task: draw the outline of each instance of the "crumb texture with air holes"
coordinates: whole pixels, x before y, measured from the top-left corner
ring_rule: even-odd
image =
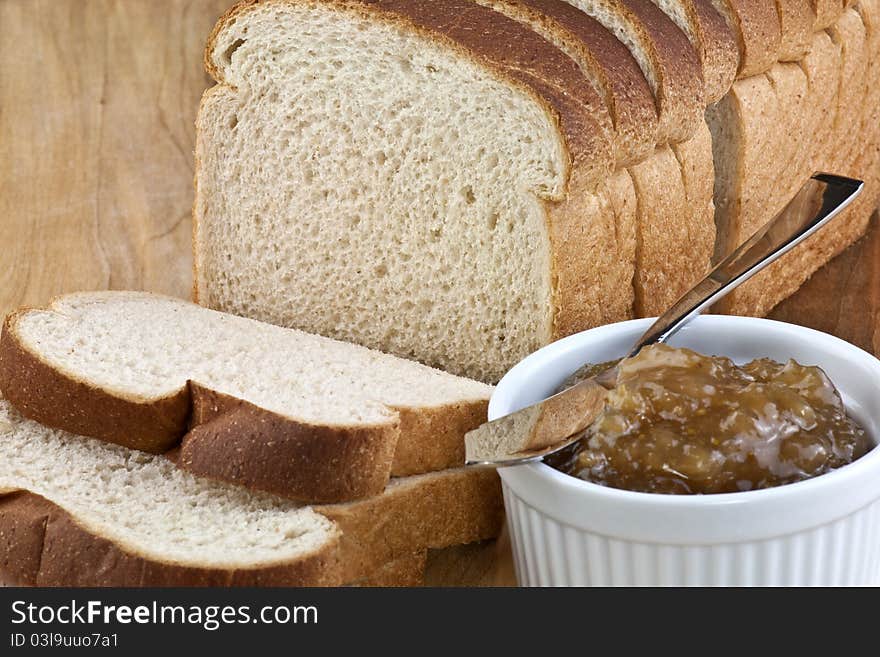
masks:
[[[48,309],[28,311],[17,316],[14,329],[21,345],[58,371],[125,398],[147,402],[172,395],[192,381],[286,417],[309,423],[329,425],[380,425],[396,421],[398,408],[432,408],[489,398],[491,387],[435,370],[419,364],[346,343],[211,310],[181,300],[138,292],[98,292],[69,295],[57,299]]]
[[[399,26],[344,11],[329,4],[275,3],[251,8],[220,33],[210,58],[222,83],[206,93],[199,116],[196,253],[199,301],[207,306],[366,345],[485,380],[497,379],[509,365],[551,339],[552,279],[546,205],[563,197],[568,170],[567,149],[551,114],[534,97],[454,49]]]
[[[203,568],[249,568],[286,561],[314,553],[334,541],[338,533],[333,523],[310,508],[241,488],[199,479],[176,467],[171,460],[51,429],[21,417],[11,405],[0,397],[0,490],[26,490],[37,494],[60,506],[87,530],[147,558]]]

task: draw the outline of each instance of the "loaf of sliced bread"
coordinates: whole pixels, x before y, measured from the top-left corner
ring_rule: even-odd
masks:
[[[510,365],[560,334],[628,317],[632,311],[633,246],[613,214],[601,213],[614,161],[594,141],[603,135],[583,103],[573,104],[575,87],[560,89],[549,73],[532,66],[527,76],[516,63],[530,58],[568,61],[588,87],[590,82],[578,65],[524,24],[476,3],[310,2],[292,0],[240,5],[219,21],[205,54],[218,85],[205,94],[199,114],[194,244],[197,300],[206,306],[365,345],[486,381],[498,380]],[[698,128],[700,85],[688,106],[688,134]],[[503,42],[486,36],[505,30]],[[683,35],[685,51],[694,51]]]
[[[551,340],[597,325],[661,312],[706,272],[712,254],[723,255],[768,220],[815,165],[865,177],[865,157],[816,159],[806,149],[838,154],[849,134],[834,115],[860,122],[870,109],[835,114],[836,99],[860,86],[856,77],[843,82],[839,52],[847,36],[813,32],[819,10],[810,0],[647,0],[476,0],[470,3],[412,3],[384,0],[344,3],[279,0],[235,8],[215,28],[206,55],[218,85],[205,95],[198,122],[195,252],[197,300],[208,307],[353,342],[493,383],[515,362]],[[577,144],[584,131],[570,129],[583,109],[597,104],[591,96],[574,108],[549,91],[575,76],[572,64],[585,83],[574,89],[595,89],[609,115],[596,120],[597,131],[610,125],[610,158],[598,143]],[[746,314],[762,314],[797,287],[807,273],[780,282],[768,273],[727,307]],[[559,174],[539,182],[520,166],[522,149],[546,143],[563,157],[545,170]],[[823,248],[802,250],[809,272],[854,238],[868,214],[861,209],[858,221],[840,230]],[[460,33],[472,35],[533,34],[508,40],[504,56]],[[390,52],[422,65],[393,71],[393,89],[372,68],[396,66]],[[528,56],[547,53],[554,48],[553,67],[537,66]],[[463,116],[457,111],[478,97],[486,109]],[[825,108],[812,95],[823,86],[835,99]],[[709,107],[712,136],[701,117],[707,103]],[[519,98],[516,104],[496,102],[500,95]],[[372,62],[370,67],[348,67],[351,60]],[[544,108],[524,118],[532,103]],[[727,92],[736,71],[742,79]]]
[[[491,538],[499,531],[502,515],[498,475],[487,469],[455,470],[395,480],[384,494],[363,501],[320,508],[305,506],[269,495],[196,477],[178,468],[170,459],[47,428],[20,415],[7,401],[0,399],[0,562],[5,578],[18,584],[86,586],[269,585],[335,585],[370,581],[384,569],[413,571],[413,552]],[[390,564],[410,557],[409,564]]]
[[[213,311],[180,300],[136,292],[95,292],[63,296],[42,310],[22,310],[7,317],[0,343],[0,390],[23,414],[46,425],[155,453],[165,452],[182,440],[179,465],[196,473],[311,502],[337,502],[381,493],[390,475],[431,471],[464,462],[463,433],[484,421],[490,387],[360,347]]]
[[[875,0],[863,0],[857,9],[847,9],[831,30],[814,34],[809,54],[802,62],[776,64],[767,74],[738,81],[725,99],[709,111],[715,149],[717,222],[725,230],[719,236],[719,255],[741,243],[785,205],[805,178],[817,170],[829,170],[867,180],[866,188],[855,204],[819,234],[744,285],[723,301],[719,309],[738,314],[763,315],[802,284],[815,270],[863,234],[880,193],[875,182],[879,165],[875,145],[880,137],[880,125],[876,121],[876,90],[880,84],[880,68],[875,64],[880,47],[880,34],[875,26],[880,4]]]

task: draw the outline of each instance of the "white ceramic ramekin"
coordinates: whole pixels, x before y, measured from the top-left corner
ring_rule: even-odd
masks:
[[[595,485],[563,474],[541,463],[500,469],[518,579],[526,586],[647,585],[880,585],[880,448],[876,448],[855,463],[814,479],[766,490],[702,496],[676,496],[629,492]],[[822,367],[841,392],[849,409],[877,442],[880,433],[880,360],[842,340],[820,332],[770,320],[710,315],[697,318],[670,341],[673,346],[686,346],[703,353],[725,355],[740,363],[761,356],[784,362],[789,359]],[[489,417],[494,419],[535,402],[550,394],[583,362],[601,362],[622,356],[652,320],[634,320],[590,330],[558,341],[529,356],[510,371],[498,385],[489,405]]]

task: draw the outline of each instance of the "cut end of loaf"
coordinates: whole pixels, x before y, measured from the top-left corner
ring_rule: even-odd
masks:
[[[330,4],[273,3],[248,9],[216,33],[211,58],[216,62],[236,43],[219,77],[226,84],[207,94],[198,119],[196,233],[199,300],[211,307],[360,343],[483,380],[497,380],[509,366],[551,338],[552,286],[545,198],[559,198],[565,188],[568,167],[566,147],[555,118],[535,98],[452,47],[406,26],[342,10]]]

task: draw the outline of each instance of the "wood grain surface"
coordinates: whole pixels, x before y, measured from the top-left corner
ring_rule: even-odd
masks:
[[[51,296],[75,290],[142,289],[189,298],[191,286],[190,217],[192,198],[194,123],[199,97],[210,81],[201,67],[204,41],[216,19],[233,0],[0,0],[0,22],[5,36],[0,45],[0,314],[24,304],[44,304]],[[770,316],[833,333],[875,353],[880,353],[880,227],[875,217],[869,235],[815,275],[797,294],[779,306]],[[504,536],[499,541],[431,553],[426,582],[433,585],[464,584],[504,585],[514,583],[508,540]]]
[[[22,304],[42,304],[52,295],[75,290],[112,289],[142,289],[189,297],[191,284],[190,220],[192,197],[194,122],[199,98],[209,82],[202,65],[203,44],[215,21],[232,0],[0,0],[0,21],[5,37],[0,42],[0,245],[0,314]]]

